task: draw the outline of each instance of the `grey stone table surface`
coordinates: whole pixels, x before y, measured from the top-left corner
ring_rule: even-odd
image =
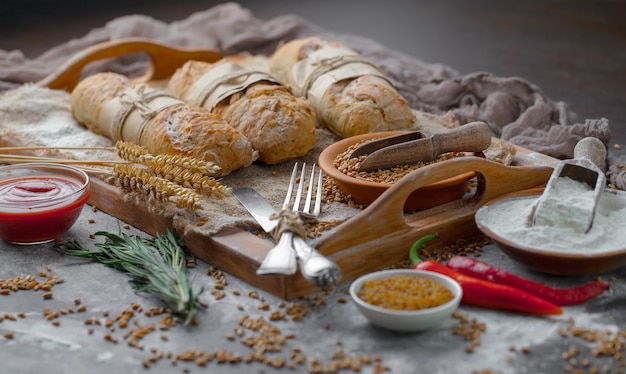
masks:
[[[380,358],[380,365],[364,364],[361,373],[372,373],[385,368],[394,373],[568,373],[568,364],[584,373],[625,371],[619,357],[593,356],[599,342],[587,340],[594,332],[611,332],[616,348],[624,355],[624,337],[615,333],[626,328],[626,268],[601,275],[612,283],[612,290],[583,305],[565,308],[563,316],[537,317],[481,309],[462,305],[459,311],[477,325],[486,327],[472,353],[466,352],[471,343],[453,332],[460,320],[452,318],[436,329],[420,333],[400,334],[376,328],[360,315],[346,293],[347,283],[340,285],[332,294],[294,301],[308,308],[308,314],[296,322],[289,318],[270,322],[273,313],[295,309],[292,301],[284,302],[225,273],[225,297],[218,300],[211,292],[218,282],[209,271],[212,265],[200,262],[190,271],[196,287],[206,287],[201,299],[209,306],[198,314],[196,326],[177,325],[163,331],[158,328],[162,315],[148,316],[145,311],[164,306],[156,299],[133,291],[126,275],[100,264],[60,255],[49,244],[31,247],[21,247],[0,243],[0,280],[23,276],[49,272],[65,281],[52,287],[52,299],[44,299],[42,291],[19,291],[0,296],[0,373],[272,373],[307,372],[307,366],[296,363],[301,355],[325,364],[339,361],[342,352],[346,362]],[[521,76],[542,87],[550,97],[567,102],[581,118],[609,118],[615,144],[626,144],[625,62],[626,6],[621,1],[534,1],[505,3],[497,0],[388,1],[240,1],[265,19],[292,12],[333,31],[365,36],[427,62],[442,62],[464,72],[489,71],[501,76]],[[211,6],[218,1],[109,1],[101,3],[70,1],[7,1],[0,4],[0,49],[21,49],[31,57],[71,38],[80,36],[114,17],[141,12],[170,22]],[[260,362],[245,363],[246,356],[253,350],[241,342],[257,339],[262,332],[240,327],[240,320],[247,316],[252,319],[262,318],[288,338],[279,352],[267,353],[270,358],[284,357],[297,368],[276,368]],[[125,224],[106,214],[87,207],[65,239],[82,239],[99,230],[115,231]],[[492,245],[485,247],[481,259],[525,276],[563,286],[581,283],[591,278],[559,278],[531,272],[511,260]],[[243,363],[218,363],[216,359],[204,366],[180,360],[174,364],[167,356],[191,351],[206,352],[220,351],[242,356]],[[133,309],[135,318],[126,329],[107,321]],[[157,328],[141,338],[137,347],[128,346],[129,331],[148,332],[153,323]],[[623,151],[611,148],[610,156],[624,164]],[[587,335],[573,336],[569,327],[589,329]],[[46,309],[59,314],[56,322],[43,317]],[[143,234],[132,228],[121,228],[124,232]],[[340,372],[356,372],[355,367]]]
[[[566,307],[562,316],[538,317],[484,309],[463,305],[458,310],[470,323],[462,324],[459,318],[451,318],[438,328],[418,333],[397,333],[373,326],[358,311],[346,293],[348,282],[342,284],[329,294],[319,293],[305,299],[283,301],[225,273],[220,279],[210,264],[198,261],[196,266],[188,270],[196,289],[206,288],[200,299],[208,307],[201,309],[194,325],[177,325],[162,329],[163,314],[150,314],[151,310],[161,310],[164,305],[154,297],[132,291],[125,274],[98,263],[61,254],[54,250],[53,245],[17,246],[0,243],[0,279],[31,275],[41,282],[50,274],[63,280],[51,288],[52,297],[46,300],[44,291],[20,290],[0,297],[0,373],[187,373],[241,373],[305,372],[313,370],[301,358],[308,362],[315,360],[328,369],[340,362],[363,362],[361,372],[372,373],[384,370],[395,373],[463,373],[486,372],[515,373],[565,373],[567,364],[589,372],[594,365],[605,372],[619,372],[624,359],[593,355],[601,344],[574,335],[571,326],[597,332],[612,331],[611,339],[623,345],[625,337],[616,334],[626,326],[626,268],[601,275],[613,285],[610,291],[580,306]],[[89,235],[100,230],[146,235],[110,216],[87,206],[76,224],[64,238],[89,244]],[[482,259],[522,275],[561,286],[578,284],[591,278],[568,278],[548,276],[531,272],[513,262],[495,247],[489,244],[483,250]],[[291,366],[273,367],[275,362],[247,361],[254,349],[243,343],[268,341],[281,337],[286,339],[276,352],[267,352],[265,356],[272,360],[283,358]],[[193,351],[215,353],[215,358],[206,364],[172,358]],[[475,332],[481,323],[485,331],[474,335],[480,339],[475,346],[462,335],[453,334],[462,325]],[[241,321],[263,319],[268,329],[255,329]],[[133,316],[126,327],[120,324],[120,315],[133,310]],[[572,353],[572,347],[579,351],[572,362],[563,356]],[[215,288],[219,282],[225,297],[216,297]],[[309,312],[305,315],[289,313],[304,308]],[[46,309],[57,315],[48,319],[44,313]],[[354,367],[339,372],[358,372]],[[273,320],[280,312],[286,317]]]

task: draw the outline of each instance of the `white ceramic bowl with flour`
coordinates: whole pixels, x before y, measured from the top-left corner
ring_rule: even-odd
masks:
[[[529,190],[505,196],[495,200],[480,208],[475,215],[476,224],[480,230],[494,241],[501,250],[512,258],[536,270],[557,275],[589,275],[603,273],[626,265],[626,231],[623,226],[626,221],[626,193],[605,191],[597,207],[596,216],[588,233],[582,233],[564,225],[545,226],[541,225],[530,226],[527,220],[532,205],[541,196],[541,190]],[[564,211],[563,220],[570,219]]]

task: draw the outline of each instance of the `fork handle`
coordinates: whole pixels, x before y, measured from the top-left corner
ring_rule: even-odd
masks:
[[[300,264],[300,271],[303,277],[312,283],[322,288],[333,286],[339,282],[341,278],[341,270],[336,264],[320,253],[299,236],[295,235],[293,239],[293,245]]]
[[[292,232],[286,231],[281,235],[277,245],[270,250],[256,272],[260,275],[266,275],[270,274],[279,275],[290,275],[295,273],[297,269],[296,256],[292,245],[294,236]]]

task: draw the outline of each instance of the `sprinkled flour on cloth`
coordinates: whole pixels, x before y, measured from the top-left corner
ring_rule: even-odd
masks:
[[[16,89],[0,94],[0,119],[3,123],[0,127],[0,137],[19,140],[22,145],[33,147],[113,147],[115,143],[110,139],[94,133],[78,123],[73,117],[70,107],[70,94],[64,91],[42,88],[34,85],[26,84]],[[87,160],[115,161],[119,159],[114,151],[93,150],[77,151],[70,151],[58,150],[55,154],[69,158]],[[47,152],[40,151],[39,155],[54,156]]]

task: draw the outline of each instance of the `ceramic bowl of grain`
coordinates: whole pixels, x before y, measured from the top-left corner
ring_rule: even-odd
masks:
[[[364,275],[354,281],[350,286],[349,291],[352,299],[360,312],[373,324],[391,330],[408,332],[425,330],[439,327],[451,316],[460,304],[463,292],[459,283],[447,276],[435,272],[407,269],[393,269],[378,271]]]
[[[513,259],[536,271],[563,276],[581,276],[596,275],[626,266],[626,233],[622,225],[626,220],[626,193],[618,191],[605,191],[597,207],[596,213],[591,229],[584,234],[567,227],[532,226],[527,222],[531,206],[542,195],[543,189],[532,189],[503,196],[484,205],[475,213],[475,221],[480,231],[494,241],[499,249]]]
[[[367,206],[374,201],[404,175],[419,167],[419,165],[409,165],[399,168],[369,172],[359,172],[358,174],[353,171],[354,161],[346,161],[348,155],[359,145],[371,140],[403,133],[400,130],[391,132],[381,132],[358,135],[338,141],[323,150],[320,155],[318,161],[320,167],[328,177],[332,178],[337,187],[359,205]],[[404,207],[405,211],[421,210],[431,208],[461,198],[468,192],[469,182],[476,174],[470,172],[418,188],[408,197]]]

